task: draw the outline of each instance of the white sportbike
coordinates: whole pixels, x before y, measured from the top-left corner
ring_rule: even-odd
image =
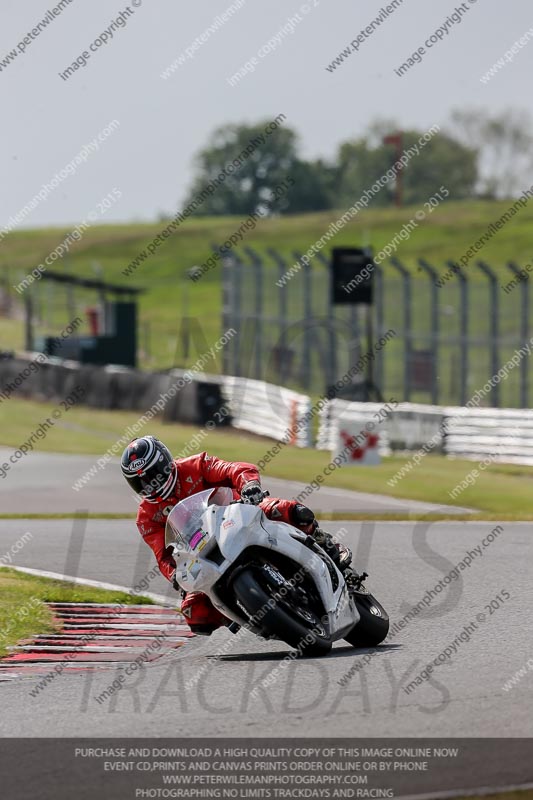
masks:
[[[279,639],[306,655],[327,655],[335,640],[344,639],[355,647],[374,647],[385,639],[389,626],[388,615],[380,604],[364,587],[365,572],[361,577],[350,569],[343,575],[314,539],[288,524],[268,519],[260,507],[233,500],[232,489],[221,487],[199,492],[178,503],[169,514],[166,525],[166,546],[171,546],[176,564],[176,580],[185,591],[205,593],[216,608],[230,620],[228,627],[233,633],[244,627],[265,639]]]

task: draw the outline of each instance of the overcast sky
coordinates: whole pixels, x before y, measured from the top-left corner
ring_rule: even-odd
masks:
[[[71,224],[84,219],[113,188],[123,193],[106,213],[102,221],[154,220],[160,211],[174,212],[183,200],[193,174],[193,157],[215,127],[228,122],[253,122],[286,113],[286,124],[299,132],[303,157],[332,156],[340,142],[359,135],[375,117],[395,118],[402,127],[425,128],[445,122],[452,108],[479,107],[497,112],[510,106],[532,110],[533,39],[486,86],[479,79],[533,25],[532,0],[465,0],[462,22],[449,27],[449,33],[401,78],[393,72],[439,28],[461,3],[445,0],[404,0],[339,68],[330,73],[325,68],[387,5],[386,0],[243,0],[232,0],[237,9],[166,81],[160,74],[232,4],[231,0],[188,3],[177,0],[131,0],[124,27],[117,26],[110,41],[91,53],[87,65],[64,80],[59,76],[128,7],[119,0],[73,0],[33,39],[23,40],[60,0],[2,0],[0,14],[0,89],[2,120],[0,227],[34,197],[41,188],[114,119],[120,123],[95,153],[31,212],[20,227]],[[255,55],[259,65],[233,88],[226,80]],[[260,59],[257,52],[283,28],[274,51]],[[298,13],[301,18],[290,33],[286,21]],[[8,53],[26,48],[6,64]]]

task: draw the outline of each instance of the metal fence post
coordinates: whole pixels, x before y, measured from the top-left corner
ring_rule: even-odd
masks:
[[[233,375],[240,377],[242,372],[241,357],[241,348],[243,324],[242,303],[242,273],[243,265],[240,257],[234,254],[233,269],[233,285],[232,289],[233,301],[233,314],[234,326],[238,334],[233,337]]]
[[[453,269],[459,280],[460,302],[460,327],[459,338],[460,342],[459,346],[460,354],[459,358],[460,368],[460,405],[466,405],[468,397],[468,379],[469,357],[469,289],[468,280],[463,270],[456,264],[452,261],[448,261],[447,265]]]
[[[302,267],[303,295],[303,342],[302,353],[301,376],[300,380],[302,387],[307,389],[311,384],[311,348],[312,326],[312,297],[311,293],[312,273],[311,263],[308,261],[301,263],[302,254],[298,252],[293,252],[294,257]]]
[[[404,350],[404,384],[403,399],[410,402],[411,396],[411,375],[412,353],[412,303],[411,274],[399,260],[395,258],[391,258],[390,263],[400,274],[402,278],[403,288],[404,312],[404,333],[405,337]]]
[[[433,404],[438,406],[439,396],[438,368],[439,364],[439,331],[440,325],[438,293],[439,289],[437,284],[438,272],[427,262],[423,259],[419,259],[418,263],[422,269],[430,277],[431,293],[431,321],[432,325],[431,336],[433,360],[432,381],[432,388],[431,395]]]
[[[360,318],[358,305],[349,305],[349,320],[351,335],[349,351],[349,367],[350,367],[358,362],[363,353],[363,347],[362,343]]]
[[[24,293],[23,300],[25,308],[25,350],[31,352],[34,348],[34,314],[32,292],[27,290]]]
[[[481,272],[486,275],[489,281],[490,289],[490,318],[492,325],[490,333],[491,351],[491,375],[495,376],[499,369],[499,298],[498,291],[499,289],[497,276],[493,271],[491,267],[484,262],[478,260],[477,265]],[[500,394],[499,383],[496,383],[491,389],[491,399],[495,407],[500,407]]]
[[[283,284],[282,279],[288,267],[287,264],[280,254],[274,248],[268,248],[266,252],[272,259],[278,267],[279,279],[281,284],[279,287],[279,332],[278,337],[279,379],[282,386],[286,383],[288,376],[288,370],[289,362],[287,350],[287,294],[286,285]]]
[[[383,270],[379,265],[375,264],[374,268],[375,276],[375,297],[376,319],[376,338],[380,336],[384,331],[384,277]],[[375,382],[380,392],[383,392],[384,382],[384,353],[381,349],[377,354],[375,373]],[[371,309],[368,311],[371,313]]]
[[[529,304],[530,292],[529,279],[522,283],[520,291],[521,312],[520,319],[520,347],[530,340],[529,310]],[[522,408],[528,408],[529,404],[528,400],[529,396],[528,385],[528,359],[522,358],[520,362],[520,402]],[[511,262],[507,265],[515,277],[521,275],[522,270],[515,263]]]
[[[254,273],[255,283],[254,315],[255,323],[254,358],[255,365],[254,370],[254,377],[258,380],[262,380],[264,366],[263,361],[263,262],[259,255],[250,247],[244,247],[245,251],[249,256],[251,260]]]
[[[337,333],[335,325],[335,310],[332,301],[330,282],[330,262],[320,251],[315,258],[326,268],[327,278],[327,339],[328,343],[327,348],[328,355],[325,366],[326,382],[326,386],[332,386],[335,382],[337,375]]]
[[[229,330],[234,324],[233,297],[233,285],[232,287],[233,277],[231,259],[222,252],[222,311],[221,316],[222,332]],[[223,374],[228,375],[232,374],[231,363],[231,352],[233,348],[228,347],[224,347],[222,351],[222,364]]]

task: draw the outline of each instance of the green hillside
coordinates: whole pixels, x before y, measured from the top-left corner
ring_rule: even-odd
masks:
[[[211,243],[221,243],[239,227],[242,220],[234,217],[189,219],[127,278],[121,273],[164,227],[166,223],[99,226],[88,230],[80,241],[73,245],[68,256],[53,267],[88,277],[96,277],[95,264],[107,280],[148,289],[141,301],[141,332],[142,366],[152,368],[192,364],[199,353],[197,343],[185,354],[180,322],[184,315],[199,318],[207,343],[212,344],[220,335],[221,319],[220,267],[215,267],[194,284],[186,275],[187,270],[209,258]],[[429,215],[400,247],[395,255],[416,272],[416,259],[423,257],[445,272],[447,259],[459,259],[471,246],[511,205],[511,201],[489,202],[444,203]],[[263,220],[247,234],[243,243],[259,251],[274,247],[287,257],[289,266],[295,261],[290,254],[295,250],[305,251],[324,234],[330,223],[342,216],[342,211]],[[0,261],[3,280],[10,285],[18,283],[26,273],[39,264],[68,235],[69,229],[44,229],[11,233],[3,240]],[[331,245],[371,244],[376,252],[393,239],[419,208],[379,209],[362,212],[331,240],[323,252],[327,256]],[[533,207],[531,203],[492,237],[479,256],[500,270],[509,259],[523,265],[533,258]],[[55,333],[70,321],[68,304],[64,289],[51,294],[45,280],[33,283],[36,304],[43,321],[38,332]],[[22,347],[23,335],[21,296],[13,292],[16,319],[0,318],[0,348]],[[95,296],[77,294],[77,313],[95,301]],[[474,267],[468,267],[475,280],[481,280]],[[484,284],[480,304],[486,296]]]

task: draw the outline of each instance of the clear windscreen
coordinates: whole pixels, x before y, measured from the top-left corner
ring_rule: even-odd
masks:
[[[172,510],[167,519],[165,537],[165,546],[176,544],[182,548],[194,550],[205,536],[205,531],[202,530],[201,523],[202,517],[209,506],[214,505],[224,506],[230,504],[233,500],[233,490],[227,487],[219,487],[199,492],[179,502]]]

